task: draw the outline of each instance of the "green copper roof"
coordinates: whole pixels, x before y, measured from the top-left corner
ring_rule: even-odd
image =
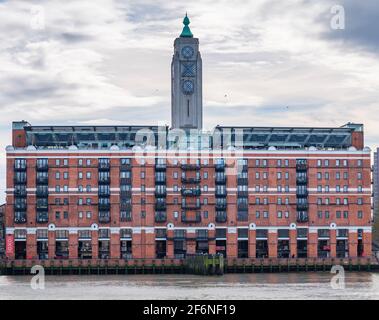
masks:
[[[192,38],[193,36],[193,35],[188,25],[190,24],[190,21],[187,15],[187,12],[186,15],[183,21],[184,26],[183,29],[182,33],[181,33],[180,37],[187,37]]]

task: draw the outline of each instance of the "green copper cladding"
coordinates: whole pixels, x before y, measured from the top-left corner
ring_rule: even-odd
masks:
[[[193,36],[193,35],[188,25],[190,24],[190,21],[187,15],[187,12],[186,15],[183,21],[184,26],[183,29],[182,33],[181,33],[180,37],[185,37],[192,38]]]

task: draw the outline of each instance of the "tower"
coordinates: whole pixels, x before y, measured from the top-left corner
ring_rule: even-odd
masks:
[[[171,106],[172,128],[189,129],[202,129],[202,62],[199,50],[199,38],[194,38],[189,26],[190,22],[187,13],[183,21],[184,26],[181,35],[175,39],[174,46],[174,53],[171,65]]]

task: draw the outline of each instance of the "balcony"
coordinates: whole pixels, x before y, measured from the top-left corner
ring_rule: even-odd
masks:
[[[237,177],[237,184],[240,185],[248,185],[248,178],[241,177]]]
[[[307,171],[307,164],[305,163],[297,163],[296,166],[296,171],[301,172]]]
[[[110,189],[101,189],[101,187],[98,191],[98,196],[101,197],[110,197]]]
[[[48,170],[48,164],[47,162],[39,163],[37,160],[36,167],[36,171],[39,172],[47,172]]]
[[[166,202],[164,201],[157,201],[155,204],[155,210],[159,211],[163,211],[166,210]]]
[[[121,222],[125,222],[132,221],[132,214],[131,210],[121,210],[120,215],[120,220]]]
[[[215,193],[215,197],[218,198],[223,198],[227,197],[227,191],[225,190],[218,190],[216,189]]]
[[[98,170],[101,171],[109,171],[110,169],[110,162],[99,162],[98,165]]]
[[[181,220],[182,222],[187,223],[197,223],[201,222],[201,216],[200,212],[195,212],[197,213],[193,216],[189,215],[185,213],[182,213]]]
[[[108,212],[99,212],[99,216],[98,217],[99,223],[110,223],[110,213]]]
[[[247,212],[248,210],[248,204],[246,203],[238,203],[237,206],[237,210],[243,212]]]
[[[14,190],[14,196],[17,197],[26,197],[27,195],[27,191],[25,187],[24,188],[16,187]]]
[[[26,175],[21,176],[15,175],[14,178],[14,183],[15,185],[26,184],[27,180]]]
[[[238,212],[237,215],[237,221],[248,221],[248,212],[240,211],[242,212]]]
[[[156,212],[155,215],[155,222],[158,223],[166,222],[167,220],[167,216],[166,212]]]
[[[247,198],[248,196],[248,191],[246,190],[237,190],[237,196],[240,197]]]
[[[37,198],[44,198],[48,197],[48,188],[38,188],[37,186],[36,194]]]
[[[187,197],[200,196],[201,194],[201,189],[199,188],[182,188],[181,191],[182,196],[189,196]]]
[[[155,184],[158,185],[166,185],[166,177],[156,177],[155,180]]]
[[[239,164],[237,168],[243,172],[247,172],[248,170],[248,165],[246,164]]]
[[[120,171],[129,171],[133,168],[132,167],[131,163],[122,163],[124,164],[120,164]]]
[[[48,221],[48,212],[39,212],[38,214],[37,212],[36,222],[39,223],[47,223]]]
[[[156,164],[155,166],[155,170],[158,171],[166,171],[167,165],[165,164]]]
[[[304,211],[298,211],[297,214],[297,222],[300,223],[305,223],[309,221],[308,212]]]
[[[226,211],[219,211],[221,212],[216,212],[215,221],[219,223],[223,223],[227,222],[227,215]]]
[[[201,166],[198,164],[182,164],[181,167],[182,170],[187,171],[195,171],[200,170]]]
[[[216,210],[226,210],[227,206],[227,203],[225,202],[226,203],[222,202],[218,203],[216,202],[215,206]]]
[[[48,203],[46,202],[47,203],[42,203],[38,204],[37,202],[36,208],[37,212],[44,212],[48,211]]]
[[[182,177],[181,179],[182,183],[187,184],[196,184],[201,182],[201,178],[199,177]]]
[[[305,176],[297,176],[296,181],[297,184],[300,185],[306,185],[308,181],[307,177]]]
[[[306,198],[308,195],[308,190],[301,190],[297,189],[296,194],[297,197],[300,198]]]
[[[37,174],[36,180],[36,184],[39,185],[47,185],[48,183],[48,176],[38,176]]]
[[[14,217],[14,223],[17,224],[23,224],[27,222],[27,218],[26,214],[24,215],[19,215]]]
[[[120,197],[123,198],[130,198],[132,194],[131,190],[121,190],[120,193]]]
[[[222,185],[226,184],[226,176],[217,176],[216,174],[215,183],[219,185],[221,184]]]
[[[155,190],[155,197],[166,197],[167,195],[167,191],[165,188],[164,190],[158,189],[159,190]]]
[[[120,178],[120,185],[131,185],[132,181],[133,180],[129,177],[130,178]]]
[[[225,163],[221,163],[223,164],[215,164],[215,170],[216,172],[220,172],[224,171],[226,166]]]
[[[20,164],[15,163],[14,167],[14,171],[20,172],[28,170],[27,169],[26,162],[24,163],[18,163]]]
[[[184,210],[197,210],[201,208],[201,203],[199,202],[194,203],[196,202],[192,203],[182,203],[181,208]]]
[[[99,201],[98,206],[99,211],[109,211],[110,209],[110,203],[108,202],[100,202]]]
[[[14,206],[14,210],[17,211],[26,211],[27,207],[26,201],[25,203],[15,203]]]
[[[109,185],[110,183],[110,177],[108,176],[106,177],[99,177],[98,182],[99,185]]]
[[[131,203],[125,202],[121,202],[120,205],[120,210],[123,211],[130,211],[131,213],[132,207]]]
[[[308,203],[306,202],[298,202],[297,205],[297,210],[300,211],[307,211],[308,209]]]

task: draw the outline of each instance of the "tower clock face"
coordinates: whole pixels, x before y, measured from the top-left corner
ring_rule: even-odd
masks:
[[[190,46],[184,46],[181,51],[183,57],[187,59],[190,59],[194,54],[194,49]]]
[[[187,95],[193,94],[194,88],[194,84],[192,80],[184,80],[182,86],[183,93]]]

